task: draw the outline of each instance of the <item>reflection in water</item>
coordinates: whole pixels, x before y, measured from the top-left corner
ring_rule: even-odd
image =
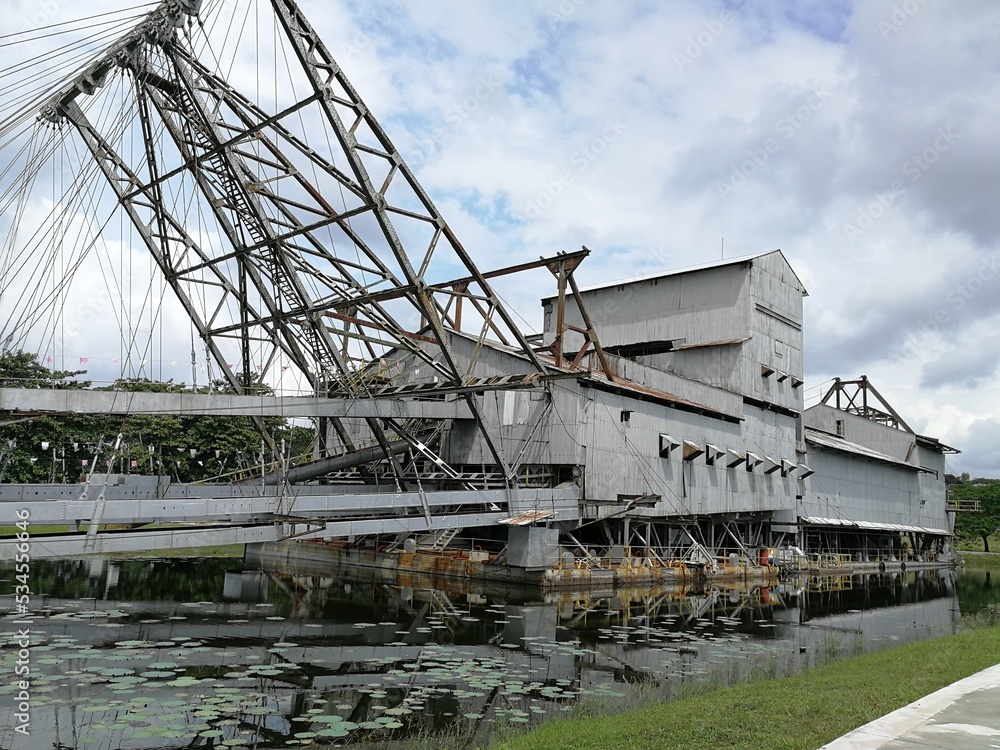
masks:
[[[994,580],[993,571],[985,570],[974,570],[965,572],[957,579],[956,588],[964,615],[976,616],[988,609],[996,610],[1000,601],[1000,582]]]
[[[379,571],[337,570],[328,564],[300,563],[259,555],[242,564],[234,560],[34,561],[34,608],[31,656],[31,738],[14,735],[11,707],[17,686],[0,687],[0,747],[25,747],[99,747],[217,747],[250,744],[263,748],[303,745],[330,737],[346,742],[399,739],[417,732],[488,730],[496,724],[525,724],[579,701],[623,695],[631,682],[654,686],[666,697],[707,683],[722,684],[760,675],[785,675],[826,658],[954,632],[963,596],[979,607],[1000,599],[1000,591],[946,571],[801,580],[774,588],[692,590],[680,588],[542,594],[493,584],[436,582],[415,577],[386,578]],[[13,675],[15,629],[7,625],[1,668]],[[0,568],[0,580],[14,577],[9,566]]]

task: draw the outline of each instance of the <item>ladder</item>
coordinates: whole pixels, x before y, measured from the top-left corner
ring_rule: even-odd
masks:
[[[457,527],[446,529],[438,533],[436,540],[431,546],[431,549],[437,551],[441,551],[447,548],[448,546],[460,532],[462,528]]]

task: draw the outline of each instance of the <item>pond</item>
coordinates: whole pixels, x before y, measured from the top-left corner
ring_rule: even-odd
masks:
[[[499,728],[528,725],[584,703],[624,705],[636,691],[654,690],[665,699],[758,676],[785,675],[829,659],[956,632],[962,612],[997,604],[1000,592],[986,575],[940,571],[798,580],[772,588],[665,589],[541,593],[488,584],[399,577],[389,581],[376,571],[344,570],[296,559],[285,550],[282,554],[249,551],[245,559],[62,560],[33,562],[31,626],[15,625],[16,614],[5,617],[1,669],[10,677],[0,688],[0,747],[14,748],[300,747],[327,743],[390,746],[410,738],[460,734],[482,739]],[[20,652],[17,629],[29,629],[30,738],[15,731],[19,687],[13,680]],[[0,585],[14,592],[14,567],[0,565]],[[13,596],[0,597],[7,613],[13,611]]]

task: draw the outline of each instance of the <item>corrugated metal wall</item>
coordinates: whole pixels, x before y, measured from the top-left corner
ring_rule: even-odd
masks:
[[[808,479],[808,488],[801,505],[799,515],[826,518],[842,518],[847,520],[906,525],[948,530],[950,522],[946,511],[943,478],[937,479],[933,475],[855,456],[838,451],[819,448],[810,453],[811,468],[817,473]]]
[[[604,346],[611,347],[641,343],[685,339],[687,343],[700,343],[740,338],[749,335],[748,313],[749,309],[748,269],[745,264],[735,264],[684,274],[673,275],[587,291],[583,295],[587,310]],[[554,301],[546,301],[544,340],[548,344],[553,340],[555,323]],[[582,319],[574,300],[569,296],[566,305],[566,323],[581,327]],[[566,349],[578,349],[583,340],[578,334],[569,334],[566,339]]]
[[[750,473],[744,464],[727,469],[729,454],[709,466],[705,453],[690,461],[683,460],[682,448],[674,449],[667,458],[659,456],[660,434],[666,433],[679,442],[690,441],[704,448],[711,444],[726,452],[730,448],[744,455],[748,450],[780,460],[794,458],[794,419],[750,408],[742,426],[590,388],[586,405],[591,415],[587,432],[587,460],[585,497],[592,500],[616,501],[619,495],[655,494],[663,498],[657,506],[641,513],[653,516],[761,511],[793,508],[799,482],[778,472],[764,475],[763,464]],[[622,410],[629,410],[628,421],[622,421]]]

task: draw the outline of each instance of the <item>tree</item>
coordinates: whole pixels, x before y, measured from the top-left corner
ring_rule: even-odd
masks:
[[[56,459],[50,451],[55,451],[66,441],[86,441],[93,429],[94,418],[89,416],[55,417],[44,416],[28,418],[20,417],[16,414],[0,414],[0,480],[15,482],[42,482],[51,478]],[[87,372],[50,370],[38,361],[37,355],[28,352],[18,351],[0,354],[0,387],[23,388],[82,389],[92,385],[89,381],[72,379]]]
[[[267,464],[274,458],[262,444],[262,435],[252,420],[245,416],[134,415],[122,422],[122,433],[130,468],[133,473],[163,473],[181,482],[204,481],[229,481],[240,478],[253,466],[259,472],[261,454]],[[305,453],[312,444],[312,430],[291,425],[282,417],[266,417],[260,420],[275,446],[280,447],[284,439],[287,454],[293,457]],[[182,392],[187,389],[182,385],[145,380],[118,381],[112,388],[124,391],[138,391]],[[218,379],[209,386],[199,388],[199,392],[234,393],[230,383]],[[274,390],[255,380],[244,385],[254,393],[270,395]]]
[[[22,351],[4,351],[0,357],[0,387],[15,388],[86,388],[91,386],[90,381],[74,381],[69,379],[85,374],[86,370],[72,371],[64,371],[50,370],[38,361],[37,355]]]
[[[1000,480],[994,479],[977,479],[964,481],[951,486],[950,490],[954,501],[978,501],[980,510],[972,512],[966,511],[959,511],[956,516],[955,530],[957,535],[964,538],[982,538],[985,552],[990,552],[988,537],[1000,531]]]

